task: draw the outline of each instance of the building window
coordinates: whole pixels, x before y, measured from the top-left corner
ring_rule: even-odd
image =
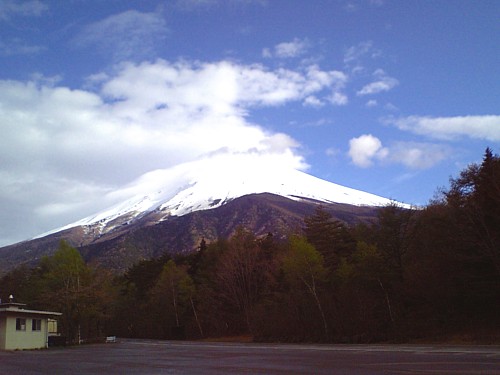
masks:
[[[54,335],[58,333],[57,325],[57,321],[53,319],[48,319],[48,333],[50,334],[54,334]]]
[[[32,319],[32,331],[41,331],[41,319]]]
[[[22,318],[16,318],[16,330],[19,331],[26,331],[26,319]]]

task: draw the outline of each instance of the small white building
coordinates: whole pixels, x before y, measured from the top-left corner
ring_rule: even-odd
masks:
[[[7,303],[0,303],[0,350],[10,350],[39,349],[48,347],[48,336],[58,330],[53,325],[58,323],[53,319],[63,314],[55,312],[25,309],[26,304],[16,303],[11,301]]]

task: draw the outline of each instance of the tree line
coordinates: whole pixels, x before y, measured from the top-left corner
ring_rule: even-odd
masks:
[[[247,335],[259,341],[316,342],[366,342],[459,339],[499,342],[500,332],[500,158],[487,148],[482,163],[469,165],[423,209],[404,209],[395,204],[380,209],[375,223],[349,226],[335,219],[320,205],[314,214],[304,218],[304,230],[285,239],[276,239],[271,233],[259,238],[241,226],[231,238],[217,240],[208,244],[203,239],[195,253],[173,258],[168,255],[138,262],[121,276],[85,263],[78,251],[63,241],[54,256],[42,258],[37,268],[18,267],[0,279],[0,296],[3,300],[10,294],[31,307],[63,312],[59,327],[70,343],[93,339],[111,334],[126,337],[172,339],[193,339],[224,336]]]

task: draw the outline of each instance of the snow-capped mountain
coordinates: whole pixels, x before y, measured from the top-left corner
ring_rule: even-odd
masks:
[[[196,211],[217,208],[236,198],[251,194],[269,193],[297,200],[307,199],[325,203],[339,203],[360,206],[384,206],[392,203],[389,199],[336,184],[314,177],[296,169],[279,167],[274,165],[264,158],[250,158],[243,156],[233,155],[230,159],[213,157],[179,165],[170,169],[153,171],[143,176],[134,183],[124,189],[114,193],[117,196],[131,196],[122,202],[100,212],[73,223],[38,236],[39,238],[71,228],[82,227],[87,236],[95,238],[149,215],[154,222],[160,222],[174,216],[181,216]]]
[[[0,274],[22,264],[35,266],[42,256],[54,254],[62,238],[77,247],[87,261],[121,272],[140,260],[167,254],[188,253],[196,249],[202,238],[209,242],[222,238],[229,238],[241,225],[259,236],[271,233],[278,238],[285,238],[290,234],[301,230],[305,217],[314,213],[318,204],[322,204],[332,214],[332,218],[351,224],[358,222],[373,222],[377,216],[377,208],[393,203],[389,199],[335,184],[312,176],[293,168],[284,168],[283,163],[277,164],[273,158],[233,155],[229,157],[213,157],[179,165],[173,168],[149,172],[133,183],[109,194],[108,200],[116,202],[111,207],[88,217],[39,236],[31,240],[0,248]]]

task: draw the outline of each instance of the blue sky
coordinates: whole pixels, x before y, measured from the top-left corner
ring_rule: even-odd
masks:
[[[275,156],[283,164],[336,183],[415,205],[426,204],[438,190],[470,163],[480,161],[488,145],[498,154],[500,141],[500,5],[499,1],[287,0],[174,0],[170,1],[0,0],[0,245],[22,240],[89,215],[117,199],[115,192],[150,171],[170,167],[215,153]]]

